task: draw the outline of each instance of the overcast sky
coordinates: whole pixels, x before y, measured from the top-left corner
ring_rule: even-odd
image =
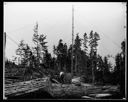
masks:
[[[74,5],[74,15],[75,21],[74,19],[75,27],[74,32],[80,34],[78,35],[82,38],[85,31],[88,35],[89,34],[91,30],[98,33],[99,34],[101,39],[99,42],[98,53],[103,56],[108,55],[106,54],[111,54],[114,56],[119,52],[121,52],[121,43],[125,38],[125,31],[124,27],[126,18],[125,15],[126,9],[125,5],[120,2],[116,3],[117,2],[97,3],[93,2],[89,3],[90,2],[72,3],[61,3],[53,2],[55,3],[37,2],[39,3],[33,2],[8,2],[4,3],[4,32],[6,32],[8,36],[9,36],[18,43],[22,39],[31,46],[33,46],[32,37],[34,32],[32,32],[37,21],[39,25],[39,34],[43,34],[48,36],[47,37],[46,41],[48,42],[48,48],[49,52],[53,53],[53,45],[57,45],[59,40],[59,39],[63,39],[63,43],[67,43],[68,47],[71,43],[72,31],[72,5]],[[13,56],[15,56],[15,50],[19,47],[7,37],[6,52],[6,57],[10,59]]]

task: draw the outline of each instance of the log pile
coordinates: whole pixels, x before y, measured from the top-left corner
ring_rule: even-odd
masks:
[[[93,99],[103,97],[105,97],[106,94],[108,96],[115,92],[119,92],[118,88],[116,87],[118,86],[97,86],[89,84],[81,83],[81,85],[73,84],[74,83],[70,84],[64,84],[60,83],[56,80],[52,80],[56,83],[52,83],[48,77],[45,78],[40,78],[28,81],[23,82],[19,82],[11,84],[6,84],[5,87],[5,96],[8,97],[22,95],[27,93],[34,92],[41,89],[48,92],[52,97],[57,98],[87,98],[85,99],[89,98]]]
[[[46,87],[46,83],[45,83],[47,78],[37,78],[39,79],[29,80],[31,81],[19,82],[11,84],[6,84],[5,87],[5,96],[7,97],[10,96],[8,97],[14,96],[12,97],[16,96],[31,92],[33,92],[42,88],[45,88]]]

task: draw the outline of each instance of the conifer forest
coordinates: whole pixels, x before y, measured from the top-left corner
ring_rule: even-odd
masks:
[[[103,56],[98,53],[99,41],[102,39],[101,34],[93,30],[90,31],[90,33],[86,33],[86,29],[81,38],[79,33],[70,34],[72,35],[72,43],[66,42],[62,37],[57,41],[58,43],[53,45],[52,49],[52,53],[48,50],[47,34],[39,33],[38,23],[33,26],[33,32],[31,40],[34,46],[29,45],[23,38],[18,44],[16,51],[15,50],[16,55],[13,60],[5,59],[4,73],[4,93],[8,100],[9,99],[65,99],[104,99],[122,99],[126,98],[126,42],[125,38],[120,44],[120,52],[115,55],[116,56],[110,55]],[[6,37],[9,34],[5,32],[4,35],[4,45],[6,50]],[[115,63],[114,67],[111,62],[107,60],[110,58],[114,58]],[[17,59],[18,59],[18,63],[15,63]],[[103,47],[109,47],[108,45]]]

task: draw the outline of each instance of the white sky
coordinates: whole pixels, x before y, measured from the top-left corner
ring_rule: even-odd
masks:
[[[46,40],[48,43],[48,51],[52,53],[54,44],[57,45],[60,38],[61,39],[62,38],[64,43],[68,43],[68,47],[71,43],[72,27],[72,5],[74,5],[75,13],[74,12],[75,24],[75,34],[78,33],[81,38],[82,38],[85,31],[88,35],[89,34],[91,30],[100,34],[101,39],[99,42],[98,53],[103,56],[108,55],[106,54],[111,54],[114,56],[119,52],[121,51],[120,46],[121,48],[121,43],[125,38],[125,31],[124,27],[126,18],[126,7],[121,2],[115,3],[117,2],[111,3],[107,2],[101,3],[94,3],[96,2],[91,3],[87,2],[79,3],[80,2],[74,3],[65,3],[67,2],[61,3],[54,2],[49,3],[45,2],[8,2],[4,3],[4,32],[5,32],[13,39],[14,39],[18,44],[20,40],[24,39],[26,43],[27,43],[32,46],[33,46],[32,42],[33,30],[36,23],[36,21],[38,21],[39,27],[39,34],[43,34],[47,35],[47,39]],[[10,59],[13,56],[15,56],[15,50],[19,47],[13,42],[7,38],[6,51],[6,57]]]

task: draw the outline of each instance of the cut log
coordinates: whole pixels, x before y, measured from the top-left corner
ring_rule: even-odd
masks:
[[[92,97],[86,96],[82,96],[82,98],[89,99],[94,99]]]
[[[81,84],[80,77],[76,77],[78,78],[73,78],[72,81],[72,83],[78,86],[82,85]]]
[[[103,97],[107,97],[112,95],[108,93],[103,93],[101,94],[96,94],[97,99],[98,98]]]

